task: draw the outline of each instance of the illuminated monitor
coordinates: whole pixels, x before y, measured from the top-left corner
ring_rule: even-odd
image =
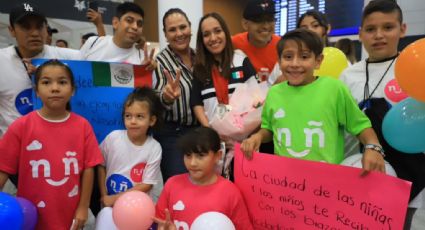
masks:
[[[307,11],[314,9],[324,13],[332,27],[329,36],[337,36],[358,34],[359,27],[361,22],[361,18],[364,0],[274,0],[276,9],[276,21],[275,34],[282,35],[289,31],[295,29],[298,18]]]

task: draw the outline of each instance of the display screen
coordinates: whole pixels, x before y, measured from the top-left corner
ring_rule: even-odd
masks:
[[[276,9],[276,27],[275,31],[277,35],[282,35],[289,31],[295,29],[298,18],[308,10],[317,10],[325,14],[331,26],[331,31],[329,36],[334,36],[358,34],[359,27],[361,22],[361,18],[364,0],[274,0]]]

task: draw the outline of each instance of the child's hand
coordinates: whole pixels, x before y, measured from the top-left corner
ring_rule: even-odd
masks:
[[[114,204],[116,199],[115,196],[112,196],[106,195],[101,198],[101,203],[104,205],[102,206],[108,207],[112,207]]]
[[[164,220],[154,217],[153,219],[158,225],[158,226],[157,230],[178,230],[171,219],[170,213],[168,209],[165,209],[165,213],[166,219]]]
[[[367,175],[368,172],[373,171],[385,172],[385,162],[382,155],[376,151],[371,149],[366,149],[363,155],[362,160],[362,167],[363,169],[361,175],[363,176]]]
[[[32,64],[31,59],[32,58],[24,58],[22,59],[25,65],[26,65],[27,72],[30,76],[31,74],[32,76],[33,72],[34,74],[37,68]]]
[[[88,208],[86,207],[77,207],[77,208],[73,222],[72,227],[71,225],[71,230],[76,230],[83,229],[84,226],[88,218]]]
[[[252,136],[247,139],[244,140],[241,145],[241,150],[244,154],[245,157],[249,160],[251,160],[254,151],[258,151],[262,141],[262,139],[261,135],[257,134],[253,134]]]

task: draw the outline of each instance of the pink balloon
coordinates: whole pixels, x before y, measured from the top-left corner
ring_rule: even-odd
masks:
[[[154,203],[151,199],[146,193],[138,191],[129,191],[131,192],[126,192],[118,198],[113,207],[113,219],[116,226],[121,230],[143,230],[147,229],[151,226],[153,222],[152,217],[154,217],[155,213]]]

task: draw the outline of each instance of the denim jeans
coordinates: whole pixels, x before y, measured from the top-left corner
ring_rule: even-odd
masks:
[[[186,126],[175,124],[177,123],[166,122],[162,128],[158,131],[154,132],[154,138],[161,144],[162,149],[161,172],[165,183],[170,177],[187,172],[187,170],[185,167],[183,159],[183,155],[178,148],[177,143],[178,139],[190,130],[196,126]]]

